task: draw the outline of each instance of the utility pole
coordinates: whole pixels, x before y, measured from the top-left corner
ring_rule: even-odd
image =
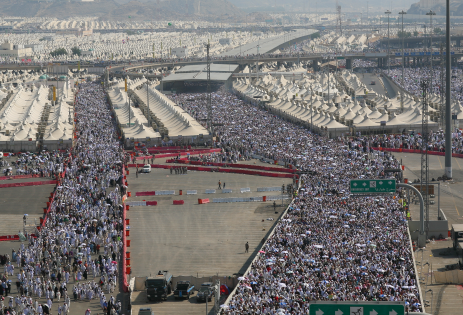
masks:
[[[429,174],[428,151],[428,144],[429,140],[428,127],[428,92],[429,84],[427,80],[421,80],[422,97],[422,133],[421,156],[421,174],[420,191],[423,197],[424,201],[425,225],[425,234],[427,238],[429,230],[429,201],[428,186]]]
[[[406,89],[405,88],[404,81],[404,66],[405,62],[404,51],[404,37],[403,18],[405,14],[407,14],[406,12],[402,10],[402,11],[398,13],[402,16],[402,88]],[[404,99],[403,91],[401,94],[401,112],[405,111],[404,110],[404,103],[403,105]]]
[[[147,102],[148,118],[148,122],[151,126],[151,117],[149,103],[149,92],[148,79],[146,82],[146,88],[147,98]]]
[[[390,32],[390,25],[389,20],[391,12],[392,11],[387,10],[385,13],[388,17],[388,53],[387,51],[388,57],[387,56],[388,63],[388,67],[389,73],[390,75]]]
[[[445,130],[445,176],[448,178],[452,178],[452,149],[451,126],[451,62],[450,39],[450,1],[446,0],[446,108],[445,119],[446,123]]]
[[[211,140],[213,143],[213,139],[214,133],[212,119],[212,111],[211,96],[210,75],[210,45],[209,40],[206,45],[207,55],[207,118],[210,129],[211,135]]]
[[[430,16],[430,42],[431,54],[430,61],[431,69],[430,84],[430,88],[432,94],[433,90],[433,51],[432,47],[433,31],[432,16],[437,14],[431,10],[425,14]]]
[[[256,79],[257,77],[256,82],[257,82],[259,78],[259,49],[260,47],[259,42],[256,48],[257,48],[257,57],[256,72]]]
[[[440,109],[439,107],[440,113],[440,125],[442,129],[444,129],[445,123],[445,117],[444,96],[444,62],[443,47],[443,43],[441,43],[440,50],[440,63],[441,67],[440,76],[441,83],[440,90]]]

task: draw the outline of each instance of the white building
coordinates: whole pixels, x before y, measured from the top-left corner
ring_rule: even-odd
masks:
[[[44,45],[40,44],[27,44],[23,46],[26,48],[30,48],[35,52],[42,51],[44,49]]]
[[[183,58],[188,56],[188,48],[183,47],[180,47],[176,48],[172,48],[171,51],[171,55],[174,55],[180,58]]]
[[[25,48],[24,45],[13,45],[13,44],[6,41],[6,42],[0,45],[0,57],[24,57],[31,56],[32,54],[32,49],[30,48]]]

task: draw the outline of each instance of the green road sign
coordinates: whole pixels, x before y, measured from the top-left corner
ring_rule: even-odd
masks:
[[[314,301],[310,303],[310,315],[405,315],[405,309],[404,302],[336,302]]]
[[[352,194],[375,193],[390,193],[396,191],[396,183],[394,179],[368,179],[364,180],[361,179],[357,180],[350,180],[350,190]]]
[[[336,59],[341,60],[345,59],[345,57],[339,56],[337,57],[336,58]]]

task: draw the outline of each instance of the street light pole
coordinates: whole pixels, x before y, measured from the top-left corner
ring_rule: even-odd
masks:
[[[388,65],[389,75],[390,73],[390,32],[390,25],[389,20],[391,12],[392,11],[387,10],[385,13],[388,17],[388,53],[387,51],[388,56],[387,61],[388,59]]]
[[[452,178],[452,155],[451,120],[451,62],[450,39],[450,1],[446,0],[446,101],[445,124],[446,122],[445,131],[445,174],[447,178]]]
[[[430,82],[431,94],[433,91],[433,58],[432,41],[433,27],[432,20],[432,16],[437,14],[431,10],[425,14],[430,16],[430,40],[431,56],[430,60],[431,70]]]
[[[313,134],[313,87],[312,85],[310,86],[311,90],[311,131]]]
[[[405,14],[407,14],[406,12],[402,10],[402,11],[398,13],[402,16],[402,88],[405,89],[404,80],[404,66],[405,62],[404,51],[404,37],[403,18]],[[403,112],[404,108],[403,109],[404,103],[403,105],[404,100],[403,91],[401,94],[401,112]]]

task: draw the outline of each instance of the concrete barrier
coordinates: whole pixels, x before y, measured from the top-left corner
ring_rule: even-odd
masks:
[[[132,206],[146,206],[146,201],[127,201],[126,200],[125,205]]]
[[[197,190],[187,190],[187,195],[196,195],[197,194]]]
[[[267,201],[270,201],[283,200],[281,199],[285,200],[290,199],[290,197],[286,195],[277,195],[273,196],[267,196]]]
[[[240,191],[242,193],[250,192],[251,191],[249,187],[245,188],[241,188]]]
[[[216,192],[216,190],[214,189],[206,189],[205,192],[207,194],[215,194]]]
[[[233,198],[215,198],[211,201],[214,203],[224,203],[243,202],[253,202],[257,201],[261,202],[263,201],[263,197],[261,196],[257,196],[259,197],[253,197],[241,198],[237,197]]]
[[[222,193],[232,193],[232,189],[224,189],[223,188]]]
[[[278,187],[267,187],[257,188],[257,192],[275,191],[281,191],[282,187],[280,186]]]
[[[173,200],[173,205],[183,205],[184,204],[184,200]]]
[[[198,199],[198,204],[205,204],[210,203],[210,201],[207,197],[206,199]]]
[[[158,195],[175,195],[175,190],[166,190],[164,191],[157,191],[155,192],[157,196]]]
[[[428,239],[432,237],[436,239],[438,239],[440,234],[444,237],[447,237],[448,233],[448,221],[446,220],[432,220],[434,221],[429,221],[429,224]],[[412,240],[416,240],[418,239],[419,231],[417,231],[420,227],[420,221],[418,220],[414,220],[412,221],[408,221],[410,234],[411,234],[411,238]]]

